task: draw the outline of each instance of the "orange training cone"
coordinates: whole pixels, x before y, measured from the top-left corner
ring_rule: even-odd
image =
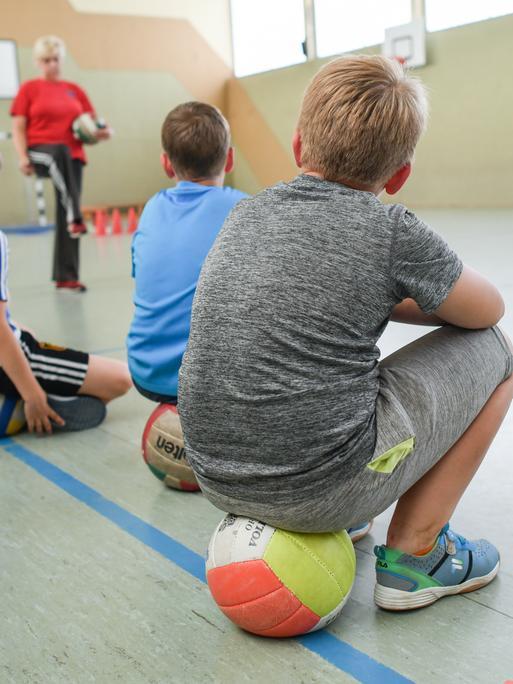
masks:
[[[115,208],[112,213],[112,235],[118,235],[122,234],[123,230],[121,216],[119,209]]]
[[[134,208],[129,208],[128,213],[128,233],[134,233],[137,229],[138,219],[137,214]]]
[[[106,235],[106,224],[105,213],[101,210],[97,210],[95,214],[95,233],[97,237],[102,237]]]

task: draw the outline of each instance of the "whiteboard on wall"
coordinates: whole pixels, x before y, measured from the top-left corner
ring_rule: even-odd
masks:
[[[0,39],[0,99],[9,99],[14,98],[19,88],[19,75],[18,66],[16,45],[15,41]]]

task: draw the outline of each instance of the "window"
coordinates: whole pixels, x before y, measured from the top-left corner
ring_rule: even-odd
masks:
[[[385,28],[398,25],[405,24],[411,21],[411,0],[358,0],[358,2],[349,0],[315,0],[315,17],[317,52],[319,57],[324,57],[383,43]]]
[[[231,0],[232,29],[234,58],[234,69],[236,76],[242,76],[299,63],[306,60],[303,50],[303,42],[305,38],[304,0]]]
[[[456,26],[479,21],[511,13],[513,13],[513,1],[511,0],[477,0],[452,0],[448,3],[447,0],[426,0],[426,25],[428,31],[436,31]]]
[[[0,40],[0,63],[3,67],[0,71],[0,99],[14,98],[19,88],[19,79],[17,58],[16,45],[14,41],[10,40]]]

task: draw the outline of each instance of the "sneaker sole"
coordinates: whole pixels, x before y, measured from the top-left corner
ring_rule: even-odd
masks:
[[[370,531],[372,529],[373,523],[374,522],[370,522],[367,526],[363,528],[353,535],[349,534],[351,540],[354,545],[356,543],[365,537]]]
[[[499,570],[500,564],[500,560],[489,574],[468,580],[464,583],[457,585],[446,587],[433,587],[420,590],[413,592],[409,592],[391,588],[376,583],[374,593],[374,600],[377,605],[384,610],[395,611],[413,610],[427,606],[446,596],[467,593],[477,590],[489,584],[496,576]]]

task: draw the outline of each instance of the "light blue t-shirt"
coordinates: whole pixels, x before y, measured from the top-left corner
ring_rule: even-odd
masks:
[[[132,377],[140,387],[150,392],[171,396],[177,396],[178,373],[189,335],[192,303],[201,267],[224,221],[235,204],[247,195],[230,187],[212,187],[182,180],[173,188],[160,191],[149,200],[145,207],[132,243],[132,274],[135,280],[134,304],[135,312],[127,339],[128,361]]]

